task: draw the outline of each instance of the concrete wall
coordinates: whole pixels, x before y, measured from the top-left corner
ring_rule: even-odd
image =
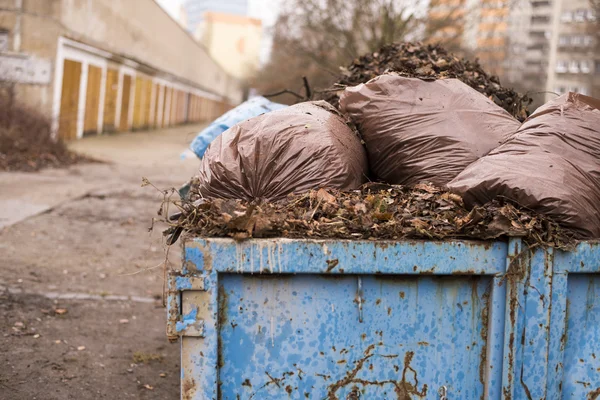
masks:
[[[0,68],[3,59],[18,57],[39,60],[52,65],[52,78],[45,84],[21,83],[14,85],[15,96],[20,101],[31,105],[49,114],[54,110],[56,86],[62,83],[53,81],[57,66],[56,58],[59,53],[59,37],[67,38],[107,53],[103,55],[109,61],[113,60],[140,70],[152,76],[158,76],[164,80],[211,93],[224,102],[235,104],[242,100],[243,93],[240,83],[224,71],[209,55],[205,48],[197,42],[152,0],[0,0],[0,30],[9,30],[8,52],[0,53]],[[0,75],[0,81],[7,81]]]
[[[204,89],[227,97],[233,102],[241,101],[238,83],[231,77],[211,58],[206,50],[199,44],[178,24],[168,16],[160,6],[152,0],[61,0],[62,6],[60,19],[63,25],[67,26],[75,39],[83,39],[94,42],[111,52],[128,56],[195,83]]]

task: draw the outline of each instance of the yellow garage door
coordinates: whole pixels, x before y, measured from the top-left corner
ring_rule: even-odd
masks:
[[[134,100],[133,123],[133,129],[135,130],[141,128],[143,123],[142,119],[143,115],[143,106],[144,82],[141,77],[136,77],[135,84],[135,96]]]
[[[103,122],[103,130],[108,132],[116,130],[116,112],[117,108],[118,86],[118,71],[114,69],[107,69],[106,89]]]
[[[149,79],[145,80],[144,101],[144,109],[143,126],[146,128],[150,127],[151,123],[152,105],[152,96],[153,82]]]
[[[77,138],[77,121],[82,64],[78,62],[70,60],[64,60],[60,110],[59,123],[59,138],[66,140],[71,140]]]
[[[129,75],[123,75],[123,86],[122,95],[121,108],[119,128],[120,131],[127,131],[129,127],[128,125],[129,117],[129,113],[131,93],[132,77]]]
[[[101,68],[89,65],[88,70],[88,75],[86,95],[86,101],[84,119],[84,135],[96,134],[98,131],[98,123],[100,100],[100,93],[102,72]]]
[[[161,105],[160,101],[163,90],[161,85],[157,84],[156,86],[155,84],[155,95],[154,110],[153,121],[152,126],[155,128],[159,127],[160,115],[159,115],[162,110],[159,106]]]

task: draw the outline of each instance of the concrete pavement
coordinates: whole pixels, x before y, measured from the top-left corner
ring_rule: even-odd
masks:
[[[73,150],[105,162],[104,164],[82,164],[63,169],[50,169],[35,173],[0,172],[0,229],[49,210],[71,199],[79,198],[94,191],[127,186],[137,181],[141,183],[142,175],[157,185],[178,182],[183,183],[194,174],[199,164],[198,159],[190,158],[182,160],[180,156],[196,134],[205,125],[191,125],[176,128],[154,131],[104,135],[87,138],[70,143],[69,147]]]

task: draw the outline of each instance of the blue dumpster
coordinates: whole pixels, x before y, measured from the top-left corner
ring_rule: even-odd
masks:
[[[168,337],[181,340],[181,395],[183,399],[590,399],[600,398],[600,290],[600,250],[597,244],[581,243],[573,253],[537,248],[532,250],[519,240],[504,242],[448,241],[363,241],[264,239],[239,242],[228,239],[191,239],[184,243],[182,270],[171,271],[168,280]]]

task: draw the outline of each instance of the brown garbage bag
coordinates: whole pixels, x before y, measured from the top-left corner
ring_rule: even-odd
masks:
[[[413,185],[426,180],[438,186],[444,186],[471,163],[483,156],[510,137],[519,127],[520,123],[505,111],[483,95],[456,79],[428,81],[391,75],[382,75],[366,83],[346,89],[340,99],[341,110],[349,115],[353,122],[357,125],[366,145],[371,171],[379,178],[391,184]]]
[[[366,154],[358,136],[346,123],[338,111],[324,101],[299,104],[280,110],[267,113],[238,124],[223,133],[212,142],[203,157],[199,173],[199,191],[202,196],[210,198],[239,199],[251,200],[262,199],[271,201],[281,199],[291,193],[298,193],[321,187],[349,190],[357,189],[365,180],[368,173]]]
[[[574,93],[563,95],[539,108],[527,119],[514,137],[468,167],[448,185],[449,189],[464,196],[465,203],[469,206],[484,203],[498,196],[513,200],[523,206],[550,217],[563,226],[572,230],[578,238],[600,238],[600,100]]]

